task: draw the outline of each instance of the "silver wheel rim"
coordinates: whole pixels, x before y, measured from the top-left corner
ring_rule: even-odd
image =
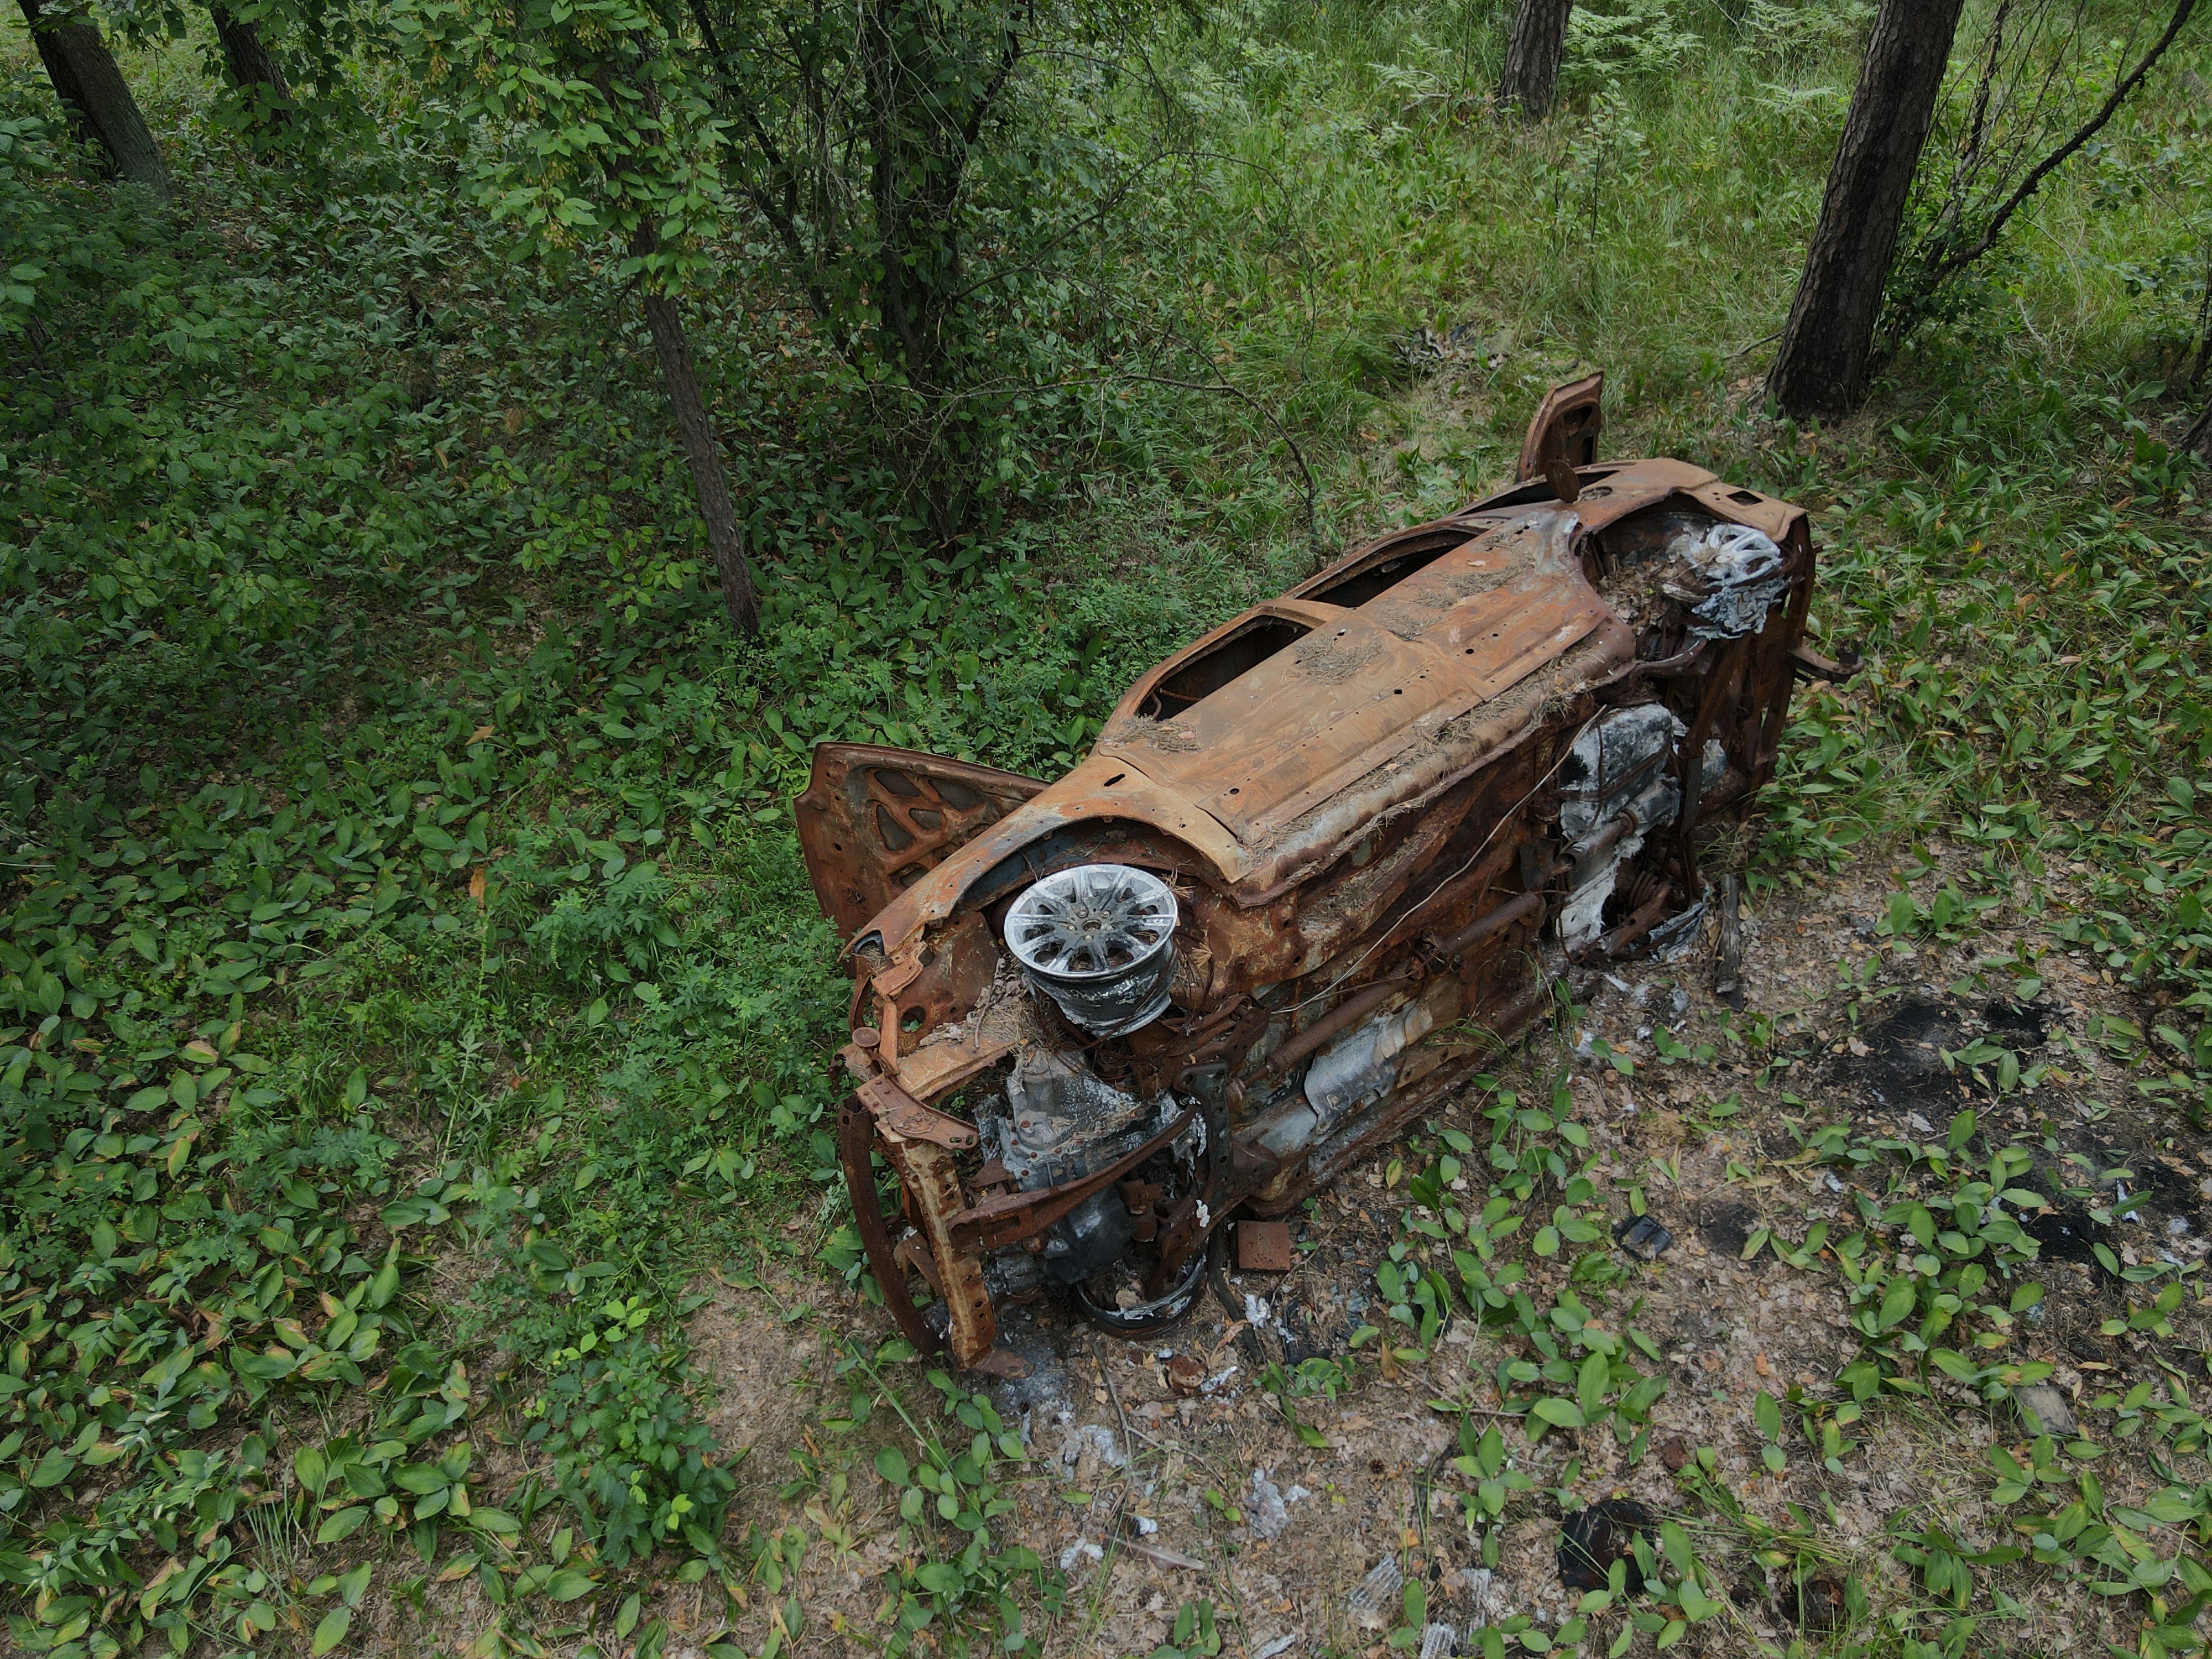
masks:
[[[1009,911],[1005,927],[1006,942],[1024,967],[1050,980],[1076,982],[1117,978],[1138,969],[1170,943],[1179,916],[1173,891],[1150,872],[1121,865],[1086,865],[1042,878],[1023,893]]]

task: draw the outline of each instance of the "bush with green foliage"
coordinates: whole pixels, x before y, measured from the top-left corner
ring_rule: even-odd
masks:
[[[522,1438],[550,1454],[558,1496],[580,1515],[606,1564],[617,1570],[680,1534],[702,1550],[711,1550],[737,1480],[716,1462],[714,1439],[684,1390],[702,1380],[685,1375],[675,1352],[644,1329],[655,1310],[639,1297],[608,1301],[573,1344],[554,1351],[544,1362],[550,1371],[539,1395],[523,1407],[531,1425]]]

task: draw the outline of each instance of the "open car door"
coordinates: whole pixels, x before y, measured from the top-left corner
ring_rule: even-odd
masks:
[[[799,838],[814,890],[823,910],[848,938],[906,888],[978,833],[1047,787],[1039,781],[987,767],[885,746],[827,742],[816,747],[810,785],[794,803]]]
[[[1602,372],[1553,388],[1542,402],[1528,426],[1519,459],[1517,478],[1522,482],[1548,477],[1553,464],[1562,463],[1570,468],[1590,465],[1597,459],[1597,443],[1602,429],[1601,403],[1603,376]]]

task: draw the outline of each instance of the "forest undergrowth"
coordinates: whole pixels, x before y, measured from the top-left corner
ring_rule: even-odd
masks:
[[[2133,1006],[2100,1028],[2142,1108],[2212,1117],[2212,538],[2203,469],[2177,451],[2212,216],[2201,45],[2067,174],[1847,425],[1804,433],[1765,417],[1753,378],[1786,308],[1854,64],[1852,7],[1628,1],[1579,13],[1563,112],[1530,131],[1492,113],[1496,7],[1231,7],[1160,27],[1146,76],[1104,91],[1132,155],[1171,135],[1182,170],[1098,231],[1000,440],[984,527],[932,547],[867,440],[865,391],[734,244],[695,343],[763,592],[759,640],[728,634],[636,311],[610,272],[562,279],[520,264],[453,188],[457,157],[409,136],[411,92],[365,72],[363,110],[311,159],[258,160],[224,127],[185,47],[132,61],[180,188],[166,214],[88,176],[50,104],[21,29],[0,33],[0,1579],[19,1650],[660,1652],[679,1589],[721,1597],[716,1656],[805,1645],[782,1532],[723,1525],[737,1491],[787,1479],[715,1442],[684,1328],[706,1282],[824,1258],[831,1290],[861,1278],[830,1167],[842,977],[798,860],[787,805],[819,739],[880,740],[1055,776],[1142,666],[1371,532],[1432,516],[1503,482],[1541,390],[1591,366],[1608,371],[1607,453],[1674,453],[1811,507],[1822,559],[1818,642],[1866,658],[1848,684],[1802,691],[1749,873],[1769,896],[1879,852],[1904,868],[1884,926],[1899,941],[2005,924],[2039,940],[1992,968],[2032,999],[2040,951],[2090,952]],[[873,1637],[899,1651],[1050,1647],[1061,1613],[1057,1573],[1005,1527],[1005,1481],[1039,1478],[982,1398],[902,1377],[897,1348],[848,1355],[856,1406],[823,1435],[904,1434],[875,1464],[911,1534]],[[1937,1342],[1899,1359],[1900,1326],[1978,1306],[1959,1276],[2033,1259],[1987,1217],[2006,1172],[1968,1128],[1945,1148],[1883,1151],[1942,1196],[1901,1194],[1861,1237],[1918,1238],[1932,1267],[1860,1276],[1873,1370],[1838,1386],[1867,1415]],[[2076,1493],[2033,1558],[2057,1575],[2094,1557],[2142,1616],[2142,1653],[2184,1651],[2212,1586],[2204,1468],[2150,1516],[2183,1542],[2152,1549],[2090,1499],[2095,1448],[2042,1447],[1991,1480]],[[1975,1651],[1946,1621],[1981,1603],[1957,1547],[1921,1540],[1938,1620],[1857,1608],[1824,1651]],[[1528,1425],[1594,1432],[1634,1388],[1630,1356],[1576,1340],[1565,1391]],[[1621,1639],[1673,1644],[1711,1602],[1672,1532]],[[2177,1388],[2130,1406],[2176,1461],[2203,1444]],[[1474,1492],[1516,1503],[1490,1432],[1466,1447]],[[1966,1347],[1992,1409],[2022,1373]],[[2154,1325],[2179,1303],[2179,1274],[2138,1279]],[[455,1586],[475,1586],[470,1629],[441,1627]],[[1178,1625],[1180,1651],[1207,1651],[1212,1611]],[[1419,1346],[1419,1276],[1395,1286]]]

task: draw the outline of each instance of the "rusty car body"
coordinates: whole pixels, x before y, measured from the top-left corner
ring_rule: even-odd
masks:
[[[1207,1243],[1232,1216],[1277,1217],[1422,1113],[1537,1015],[1559,975],[1638,951],[1686,949],[1707,907],[1701,852],[1772,774],[1794,672],[1820,668],[1802,642],[1815,559],[1802,510],[1674,459],[1597,463],[1597,383],[1560,387],[1540,411],[1522,455],[1522,483],[1434,522],[1384,536],[1202,637],[1131,685],[1084,761],[1051,785],[981,766],[865,744],[822,744],[796,812],[817,898],[847,937],[855,975],[839,1147],[870,1263],[891,1311],[915,1343],[966,1367],[991,1362],[1001,1307],[1054,1293],[1107,1328],[1138,1334],[1179,1318],[1200,1288]],[[896,1174],[897,1213],[885,1215],[872,1154]]]

